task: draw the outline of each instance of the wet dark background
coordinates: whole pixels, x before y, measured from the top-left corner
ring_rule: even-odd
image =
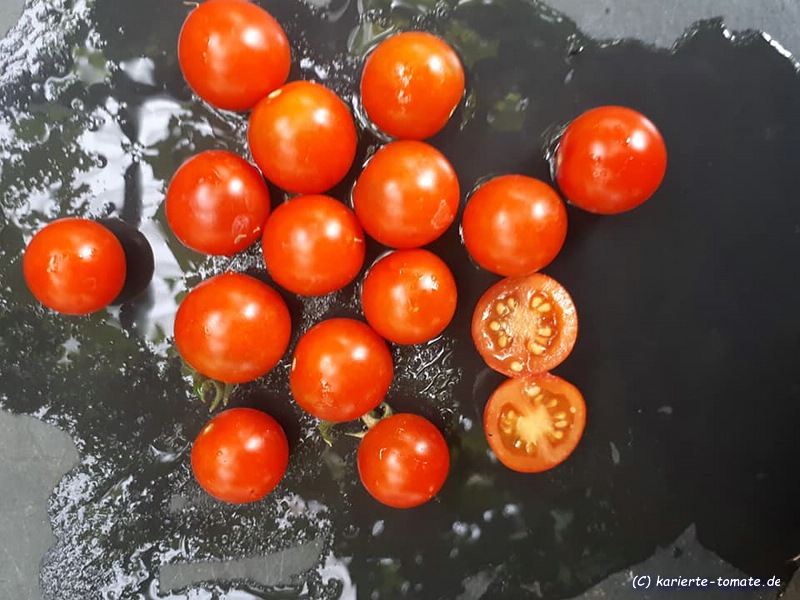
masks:
[[[293,76],[322,80],[345,96],[355,91],[360,57],[371,42],[398,28],[419,27],[438,32],[455,45],[467,66],[469,99],[434,143],[452,160],[465,192],[486,175],[516,171],[548,179],[541,146],[548,133],[586,108],[607,103],[625,104],[646,113],[662,130],[671,156],[666,180],[655,197],[634,213],[602,218],[571,210],[566,248],[546,271],[570,289],[579,311],[582,330],[574,353],[557,371],[583,390],[590,411],[585,437],[572,459],[552,472],[533,477],[504,470],[488,453],[479,422],[483,405],[500,378],[483,367],[468,340],[472,305],[494,278],[471,267],[454,229],[432,246],[453,268],[459,280],[460,310],[444,337],[423,348],[396,348],[398,378],[389,399],[395,408],[426,414],[443,428],[454,452],[450,479],[436,502],[408,512],[376,505],[358,485],[352,441],[341,436],[330,451],[289,399],[286,362],[264,380],[238,389],[232,403],[263,408],[282,420],[293,443],[292,463],[283,484],[268,498],[253,506],[231,508],[205,497],[191,478],[186,449],[208,416],[191,394],[169,342],[172,317],[182,294],[204,276],[232,267],[265,277],[255,250],[233,260],[207,259],[182,248],[169,233],[161,205],[165,183],[183,159],[213,146],[245,153],[244,118],[215,111],[190,97],[177,68],[174,45],[187,8],[178,2],[96,0],[96,4],[32,4],[36,19],[4,42],[17,50],[0,58],[2,220],[0,224],[0,400],[5,411],[35,416],[70,433],[80,454],[80,464],[59,480],[47,506],[56,542],[43,558],[40,577],[45,598],[335,598],[342,597],[473,598],[570,597],[668,547],[693,523],[699,543],[743,574],[789,579],[800,547],[800,494],[795,443],[800,413],[800,207],[799,202],[800,83],[795,63],[759,34],[733,36],[719,21],[700,24],[670,53],[629,41],[600,44],[581,35],[573,23],[543,5],[520,2],[404,3],[335,1],[317,9],[295,2],[262,2],[286,26],[295,54]],[[36,307],[21,278],[23,244],[47,221],[66,214],[119,217],[142,230],[154,249],[156,276],[146,294],[113,310],[84,318],[64,318]],[[161,566],[258,557],[276,553],[282,567],[236,583],[222,566],[213,585],[185,583],[168,596]],[[287,295],[299,332],[328,315],[358,315],[357,288],[353,286],[329,297],[303,301]],[[377,141],[363,135],[362,158]],[[352,177],[334,192],[344,199]],[[3,539],[11,557],[17,540]]]

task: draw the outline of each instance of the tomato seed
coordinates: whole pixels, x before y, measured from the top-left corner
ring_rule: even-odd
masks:
[[[556,407],[558,403],[559,402],[555,399],[552,399],[545,404],[546,408],[551,409]]]
[[[567,427],[568,423],[566,420],[559,420],[561,421],[556,421],[554,425],[557,429],[563,429]]]
[[[500,323],[497,321],[491,321],[489,324],[489,328],[490,330],[495,332],[500,331],[501,327]]]
[[[541,392],[541,388],[535,385],[531,387],[525,387],[524,390],[526,395],[530,397],[538,396]]]
[[[534,296],[531,302],[531,307],[535,309],[543,303],[543,299],[542,298],[538,296]]]
[[[500,335],[498,339],[498,344],[500,348],[506,348],[510,342],[510,338],[506,335]]]
[[[553,416],[553,418],[558,420],[565,419],[567,415],[566,412],[562,412],[564,411],[556,413]]]
[[[541,356],[545,352],[546,348],[540,344],[536,343],[530,343],[528,347],[529,351],[533,353],[533,354],[537,356]]]
[[[552,329],[549,327],[543,327],[538,329],[538,335],[548,338],[552,336]]]
[[[553,437],[558,440],[563,439],[564,435],[564,431],[553,431],[549,434]]]
[[[526,442],[525,446],[525,450],[527,454],[533,454],[536,450],[536,442]]]
[[[523,370],[523,366],[520,362],[516,361],[515,361],[511,363],[509,367],[510,367],[511,371],[518,373],[522,371]]]
[[[540,304],[537,308],[538,312],[544,313],[549,312],[552,308],[551,304],[549,303],[542,303],[544,304]]]

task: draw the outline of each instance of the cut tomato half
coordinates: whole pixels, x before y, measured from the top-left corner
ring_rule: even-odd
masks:
[[[538,273],[528,276],[503,279],[488,289],[477,303],[472,322],[472,335],[475,346],[488,366],[508,376],[515,377],[529,376],[551,370],[563,361],[572,351],[577,337],[578,327],[577,312],[571,297],[562,285],[547,275]]]
[[[583,434],[586,418],[586,408],[582,394],[575,386],[559,377],[548,373],[544,373],[532,378],[510,378],[500,385],[490,397],[484,412],[484,430],[490,447],[502,464],[515,471],[529,473],[546,471],[565,461],[576,448]]]

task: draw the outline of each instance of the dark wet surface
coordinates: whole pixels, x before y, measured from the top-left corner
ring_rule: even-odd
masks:
[[[255,249],[231,261],[204,258],[182,247],[169,233],[161,206],[165,184],[182,160],[208,147],[246,152],[243,117],[215,111],[189,96],[176,63],[175,40],[187,8],[178,2],[100,0],[90,8],[79,2],[64,12],[37,3],[31,10],[39,20],[0,57],[0,156],[2,160],[0,242],[0,398],[3,409],[38,417],[71,433],[82,462],[59,482],[48,507],[57,543],[45,556],[40,577],[45,597],[172,598],[228,598],[347,597],[454,598],[468,581],[486,582],[485,598],[571,597],[673,542],[692,523],[702,545],[745,574],[789,579],[800,538],[800,494],[795,443],[800,414],[800,203],[800,153],[800,83],[795,64],[760,35],[735,40],[718,22],[701,25],[671,54],[628,41],[602,46],[581,36],[572,23],[541,6],[516,1],[444,3],[335,2],[313,12],[298,2],[265,2],[294,41],[294,77],[318,78],[348,97],[355,90],[360,55],[380,33],[411,26],[438,32],[456,46],[467,68],[470,99],[433,143],[452,160],[465,192],[489,174],[517,172],[548,179],[541,141],[556,126],[592,106],[614,102],[640,109],[662,129],[671,156],[667,176],[657,196],[635,212],[599,218],[570,209],[570,229],[564,251],[546,271],[567,286],[578,307],[582,328],[575,351],[557,372],[583,390],[589,409],[586,434],[574,457],[553,472],[531,477],[507,471],[489,456],[480,423],[483,405],[500,378],[483,367],[469,340],[469,321],[476,298],[496,279],[471,267],[454,228],[431,247],[452,266],[459,282],[459,312],[444,336],[426,347],[395,349],[397,379],[388,399],[395,409],[423,413],[443,428],[452,450],[451,476],[436,502],[406,512],[377,505],[358,484],[353,440],[341,436],[330,451],[289,399],[287,361],[262,381],[239,388],[231,403],[265,409],[284,423],[294,451],[286,478],[273,495],[254,505],[233,508],[207,498],[191,478],[186,449],[208,416],[190,393],[170,344],[172,317],[182,294],[203,277],[230,267],[266,277]],[[36,307],[21,278],[20,259],[25,243],[45,222],[66,214],[121,218],[144,233],[154,252],[155,276],[146,293],[117,308],[85,318],[66,318]],[[299,576],[265,578],[159,595],[159,566],[257,557],[309,547],[313,568]],[[353,286],[328,297],[304,301],[287,295],[299,333],[326,316],[358,315],[357,289]],[[376,141],[365,133],[361,157]],[[352,177],[334,192],[344,199]]]

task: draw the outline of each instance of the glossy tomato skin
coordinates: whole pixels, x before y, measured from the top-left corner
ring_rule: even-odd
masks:
[[[423,246],[435,240],[445,232],[454,220],[459,207],[460,189],[455,171],[444,155],[431,145],[417,141],[397,141],[384,146],[371,158],[358,178],[353,190],[353,202],[355,211],[368,234],[383,245],[398,248],[411,248]]]
[[[462,236],[468,252],[477,264],[488,271],[505,276],[519,276],[531,274],[545,267],[557,256],[565,241],[567,232],[567,213],[563,202],[552,187],[540,180],[520,175],[504,175],[492,179],[480,186],[469,199],[462,220]]]
[[[207,423],[194,442],[191,453],[191,467],[197,481],[208,494],[221,501],[232,503],[248,503],[260,500],[275,488],[284,476],[289,461],[289,446],[284,430],[274,418],[264,412],[249,408],[233,408],[218,414]]]
[[[258,103],[251,114],[248,129],[248,140],[255,162],[268,180],[287,191],[299,194],[318,194],[332,188],[345,177],[353,163],[357,147],[357,132],[350,110],[335,93],[323,85],[308,81],[294,81],[278,89]]]
[[[239,156],[226,151],[210,150],[195,155],[180,166],[170,182],[165,199],[165,212],[170,227],[178,239],[189,248],[205,254],[230,256],[247,248],[260,238],[270,210],[270,194],[265,181],[257,169]]]
[[[513,470],[525,473],[542,472],[553,468],[567,459],[575,449],[583,434],[586,421],[586,406],[582,395],[576,387],[560,377],[547,373],[543,373],[526,379],[514,378],[508,379],[499,386],[491,396],[484,410],[484,430],[490,447],[501,463]]]
[[[535,273],[526,277],[506,278],[491,286],[480,298],[473,313],[472,326],[472,336],[476,349],[489,367],[510,377],[527,377],[551,370],[565,360],[574,347],[578,332],[578,317],[574,303],[566,289],[554,279],[541,273]]]
[[[412,508],[428,502],[441,490],[448,476],[450,461],[449,449],[443,435],[430,421],[417,415],[400,413],[381,420],[369,430],[359,445],[357,460],[360,479],[366,490],[379,502],[395,508]]]
[[[192,367],[204,375],[219,381],[234,384],[251,381],[265,374],[273,368],[286,352],[291,334],[291,318],[285,302],[275,290],[255,278],[240,273],[224,273],[205,280],[190,291],[179,306],[174,323],[174,333],[176,346],[183,359]]]
[[[429,341],[442,333],[454,316],[457,302],[457,291],[456,282],[447,264],[433,253],[424,249],[396,250],[377,261],[370,269],[363,282],[361,300],[365,318],[375,331],[389,341],[400,344],[417,344]]]
[[[336,318],[323,321],[312,327],[300,339],[295,350],[290,373],[290,386],[292,394],[299,406],[312,415],[320,419],[333,422],[341,422],[357,419],[377,407],[384,398],[391,384],[393,375],[393,362],[391,354],[384,340],[367,325],[359,321],[345,318]]]
[[[285,82],[289,74],[291,63],[291,53],[288,39],[281,25],[266,11],[253,3],[233,0],[216,0],[201,3],[189,13],[180,31],[178,45],[178,56],[181,70],[188,84],[199,97],[217,108],[235,111],[249,110],[259,101]]]
[[[105,227],[91,220],[79,218],[65,218],[50,223],[34,235],[26,249],[23,261],[23,270],[26,283],[37,300],[50,309],[66,314],[81,315],[98,311],[109,305],[122,290],[126,277],[126,262],[124,250],[117,238]]]
[[[396,34],[382,42],[368,55],[363,68],[360,85],[361,100],[365,113],[372,123],[389,136],[399,139],[421,140],[431,137],[444,127],[464,95],[465,78],[462,64],[456,52],[443,40],[427,32],[411,31]]]
[[[365,258],[365,235],[353,211],[338,200],[324,195],[307,195],[294,198],[278,206],[268,221],[262,240],[263,253],[267,269],[275,282],[293,293],[308,296],[324,295],[340,289],[352,281],[360,271]]]
[[[667,150],[661,134],[653,123],[642,114],[629,108],[616,106],[605,106],[586,111],[569,124],[558,144],[554,159],[556,181],[561,191],[570,202],[587,211],[602,214],[616,214],[636,208],[652,196],[660,185],[666,172]]]

